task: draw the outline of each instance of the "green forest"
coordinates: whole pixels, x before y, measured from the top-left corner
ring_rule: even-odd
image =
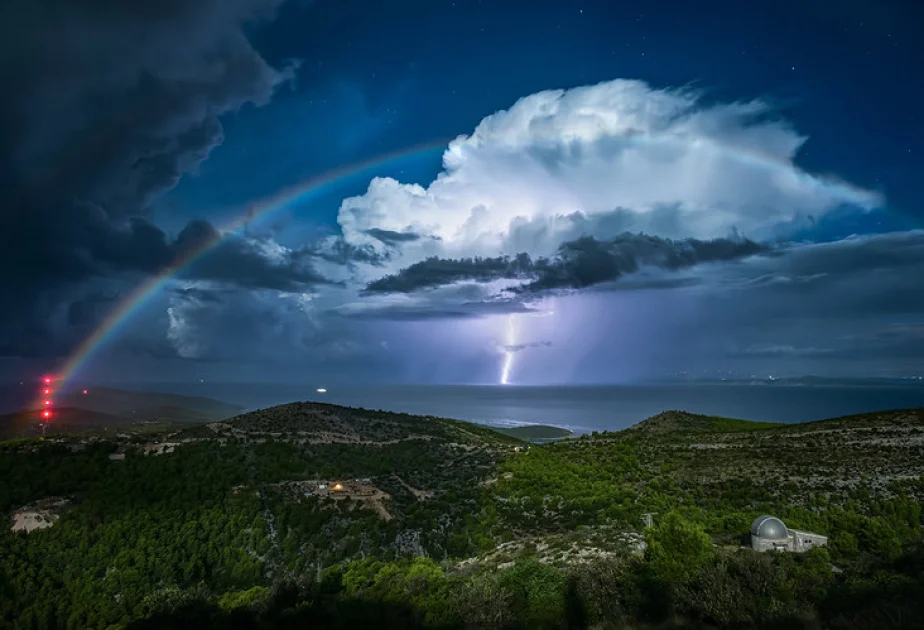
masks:
[[[151,437],[29,439],[0,443],[0,505],[10,515],[54,497],[67,499],[50,528],[0,533],[0,628],[354,628],[917,628],[924,617],[924,554],[921,515],[924,420],[919,410],[800,426],[751,424],[674,413],[620,432],[589,435],[535,446],[466,423],[328,406],[285,407],[162,437],[175,446],[170,453],[150,454]],[[829,545],[804,554],[757,553],[745,548],[751,521],[764,512],[780,517],[789,526],[827,535]],[[376,495],[305,492],[320,480],[376,489]]]

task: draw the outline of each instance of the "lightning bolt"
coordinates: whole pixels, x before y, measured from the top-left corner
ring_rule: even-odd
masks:
[[[516,341],[515,315],[509,314],[507,321],[507,333],[506,346],[504,352],[504,358],[500,381],[503,386],[509,384],[509,378],[512,367],[515,352],[509,348],[515,345]]]

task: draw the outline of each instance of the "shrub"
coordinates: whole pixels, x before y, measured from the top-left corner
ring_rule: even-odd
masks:
[[[722,626],[737,625],[762,625],[792,617],[796,610],[790,582],[780,562],[780,557],[743,550],[731,555],[720,556],[713,562],[703,567],[696,579],[678,590],[678,607],[685,615]]]
[[[524,627],[531,628],[556,628],[563,624],[565,617],[565,605],[566,583],[564,575],[554,567],[542,563],[534,559],[529,559],[517,562],[513,567],[504,570],[500,575],[499,586],[510,593],[513,611]]]
[[[638,562],[622,559],[602,559],[574,567],[569,578],[577,598],[578,612],[585,625],[603,628],[619,628],[626,624],[638,608],[642,597],[639,579],[640,568]]]

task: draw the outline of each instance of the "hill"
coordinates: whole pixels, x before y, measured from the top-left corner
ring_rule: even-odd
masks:
[[[510,518],[522,518],[523,524],[546,530],[599,524],[613,518],[640,518],[644,512],[665,512],[682,505],[699,511],[713,533],[733,536],[747,531],[747,525],[758,512],[791,517],[794,526],[836,531],[840,524],[825,523],[825,514],[858,500],[868,504],[900,497],[923,501],[924,409],[867,414],[802,424],[757,423],[671,411],[649,418],[624,431],[589,436],[532,449],[529,458],[511,458],[502,466],[511,478],[498,484],[498,490],[507,492],[507,502],[515,504],[543,489],[554,507],[544,504],[541,510],[519,510]]]
[[[667,626],[676,622],[704,627],[792,627],[792,619],[808,620],[809,627],[897,627],[889,619],[919,619],[923,582],[914,541],[920,537],[924,483],[924,413],[920,410],[886,412],[799,425],[770,425],[673,411],[645,420],[634,428],[531,446],[482,425],[303,401],[149,435],[65,437],[0,444],[0,505],[15,523],[41,519],[33,533],[0,532],[0,627],[176,627],[176,621],[201,627],[403,627],[458,628]],[[763,512],[776,515],[788,525],[828,535],[830,547],[804,557],[736,551],[752,520]],[[653,514],[654,528],[644,529],[645,514]],[[843,572],[834,575],[829,559]]]
[[[351,408],[316,402],[297,402],[277,406],[232,417],[221,423],[210,425],[209,429],[215,433],[231,432],[236,435],[259,435],[319,443],[367,444],[384,444],[407,440],[436,441],[440,443],[488,443],[509,442],[485,426],[429,416],[418,416],[381,411]]]
[[[785,426],[778,423],[760,422],[724,417],[695,414],[683,411],[670,410],[660,413],[631,426],[628,430],[650,433],[709,432],[719,432],[750,431]]]
[[[80,392],[66,393],[57,397],[52,421],[46,426],[46,434],[81,434],[152,433],[168,431],[191,424],[203,423],[223,419],[240,412],[240,407],[207,398],[148,392],[137,392],[105,388],[91,388]],[[30,410],[0,415],[0,440],[43,435],[37,410]]]
[[[91,388],[78,392],[65,393],[57,397],[57,404],[62,407],[75,407],[116,416],[144,416],[185,421],[203,421],[223,419],[239,413],[241,409],[239,406],[203,397],[154,392],[142,392],[108,388]]]

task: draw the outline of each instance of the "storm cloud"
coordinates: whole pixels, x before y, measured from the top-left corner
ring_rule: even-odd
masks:
[[[249,43],[242,30],[247,23],[272,17],[281,0],[228,0],[136,2],[38,0],[25,3],[6,3],[0,11],[0,69],[8,87],[0,107],[0,191],[6,204],[0,219],[0,266],[18,271],[0,278],[0,290],[9,306],[0,318],[0,350],[15,354],[23,347],[46,347],[56,352],[67,345],[67,324],[53,314],[81,301],[83,291],[93,292],[92,278],[122,273],[152,273],[169,263],[170,256],[203,224],[192,224],[172,242],[148,217],[151,199],[175,186],[182,174],[193,172],[224,137],[220,117],[247,104],[264,105],[279,85],[293,77],[293,67],[273,69]],[[281,281],[266,282],[260,271],[251,272],[248,283],[285,284],[310,279],[302,272],[286,271]],[[233,244],[221,251],[240,254],[230,268],[252,267],[256,258]],[[219,265],[213,264],[206,275],[218,276]],[[38,346],[30,336],[43,338]]]
[[[420,239],[420,235],[412,232],[400,232],[373,228],[366,231],[367,234],[387,245],[393,245],[402,243],[415,241]]]
[[[372,282],[366,286],[365,293],[408,293],[419,290],[465,281],[488,282],[501,279],[525,277],[533,273],[536,264],[526,253],[513,257],[446,259],[431,257],[411,265],[394,274],[389,275]]]
[[[677,240],[642,234],[625,233],[613,239],[602,241],[588,235],[562,244],[555,257],[532,259],[526,252],[513,257],[446,259],[431,257],[368,284],[365,293],[406,293],[464,281],[485,282],[507,279],[529,279],[514,290],[524,292],[535,292],[556,289],[579,289],[614,281],[647,267],[673,271],[704,263],[734,260],[770,251],[770,247],[739,236],[704,240],[690,238]]]
[[[180,276],[184,278],[209,280],[249,289],[272,289],[282,291],[296,291],[309,289],[315,285],[331,283],[313,268],[314,257],[308,253],[283,247],[271,240],[246,238],[236,235],[222,238],[212,225],[204,220],[191,221],[178,236],[170,251],[172,259],[184,258],[187,249],[195,251],[205,242],[219,241],[217,245],[205,256],[194,262]]]

